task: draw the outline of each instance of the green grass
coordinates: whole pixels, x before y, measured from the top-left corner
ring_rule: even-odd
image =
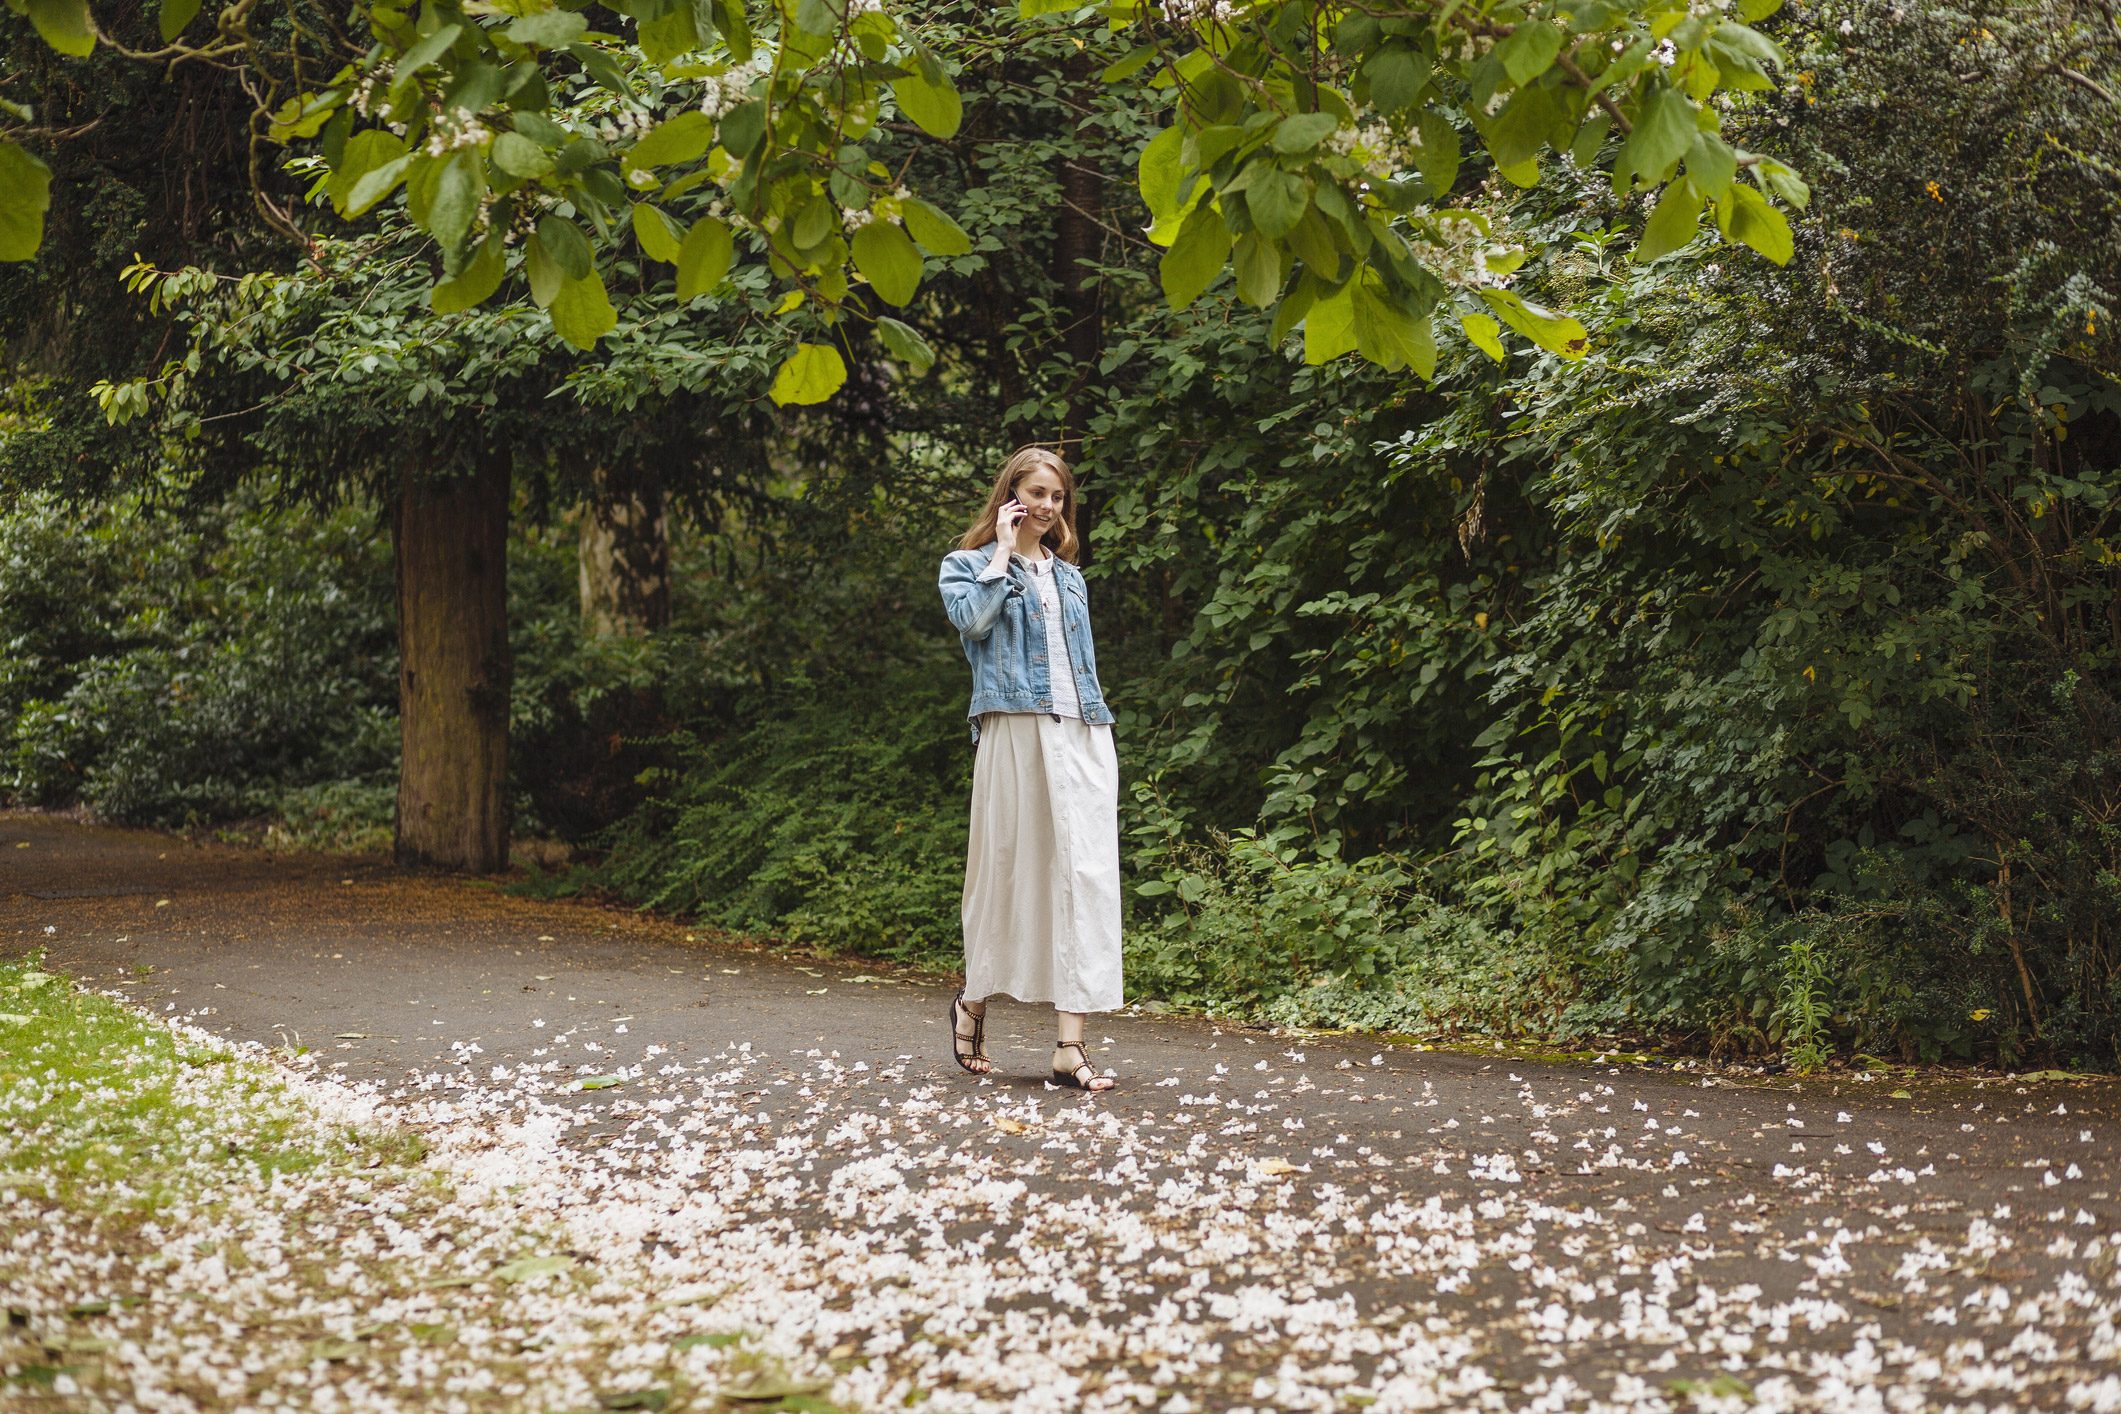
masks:
[[[0,1169],[0,1185],[39,1192],[59,1206],[151,1215],[178,1197],[269,1181],[274,1175],[334,1166],[365,1168],[418,1162],[418,1137],[340,1129],[322,1136],[265,1070],[238,1062],[233,1051],[216,1043],[196,1044],[111,1001],[80,990],[32,956],[0,961]]]

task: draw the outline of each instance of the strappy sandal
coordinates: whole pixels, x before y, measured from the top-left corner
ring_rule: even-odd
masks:
[[[949,1007],[950,1028],[953,1040],[953,1056],[962,1069],[974,1075],[984,1076],[991,1072],[992,1064],[983,1049],[984,1013],[974,1014],[963,1006],[963,993],[951,999]],[[974,1029],[970,1035],[958,1030],[959,1011],[974,1021]],[[970,1041],[972,1050],[968,1053],[958,1050],[958,1041]],[[976,1067],[971,1063],[976,1060],[987,1062],[986,1069]]]
[[[1056,1067],[1052,1071],[1053,1083],[1094,1093],[1099,1093],[1111,1089],[1113,1085],[1097,1086],[1092,1083],[1100,1077],[1095,1069],[1088,1061],[1084,1043],[1079,1041],[1056,1042],[1056,1050],[1074,1048],[1082,1060],[1069,1071]]]

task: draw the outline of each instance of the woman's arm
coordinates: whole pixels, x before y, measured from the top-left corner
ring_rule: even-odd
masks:
[[[948,619],[964,637],[976,641],[987,637],[998,619],[1008,594],[1007,551],[999,548],[993,562],[983,566],[977,553],[972,551],[954,551],[943,560],[939,577],[939,588]]]

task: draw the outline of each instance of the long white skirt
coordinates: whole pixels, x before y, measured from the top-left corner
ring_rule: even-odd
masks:
[[[967,998],[976,1001],[997,993],[1074,1012],[1110,1011],[1122,1006],[1121,910],[1117,822],[1118,770],[1110,726],[1032,713],[984,713],[974,766],[966,874],[962,902]]]

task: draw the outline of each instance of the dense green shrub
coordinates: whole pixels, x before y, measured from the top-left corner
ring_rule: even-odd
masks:
[[[952,664],[940,654],[881,675],[799,678],[739,695],[719,732],[702,722],[673,736],[668,764],[648,772],[649,801],[608,836],[611,858],[598,880],[643,903],[729,928],[912,962],[947,965],[960,953],[959,912],[972,758],[964,722],[964,691]]]
[[[1312,878],[1390,854],[1405,890],[1381,909],[1354,879],[1342,882],[1360,949],[1333,927],[1291,927],[1231,990],[1264,1012],[1329,1017],[1297,983],[1391,1016],[1443,994],[1413,954],[1509,957],[1518,978],[1481,1024],[1507,1030],[1514,1014],[1574,1035],[1643,1030],[1816,1062],[1838,1051],[2117,1060],[2121,854],[2111,783],[2121,776],[2121,599],[2109,521],[2121,484],[2121,409],[2110,307],[2120,281],[2112,127],[2082,86],[2049,82],[2057,67],[2097,66],[2089,14],[2059,3],[1981,22],[1944,10],[1801,14],[1791,89],[1732,121],[1773,126],[1823,184],[1794,262],[1782,271],[1699,248],[1645,272],[1622,258],[1635,214],[1592,183],[1570,200],[1518,199],[1511,221],[1574,238],[1574,251],[1519,277],[1594,327],[1585,361],[1448,355],[1437,387],[1416,392],[1359,369],[1307,370],[1255,353],[1245,311],[1219,309],[1123,343],[1132,381],[1098,427],[1100,445],[1146,453],[1105,523],[1104,572],[1147,592],[1137,620],[1170,655],[1137,654],[1153,684],[1138,747],[1177,831],[1139,861],[1188,905],[1181,933],[1214,954],[1300,913]],[[1971,44],[1983,63],[1944,85]]]
[[[178,518],[128,500],[93,516],[42,498],[23,498],[0,521],[0,773],[0,796],[37,805],[84,805],[115,821],[175,825],[245,818],[290,818],[306,837],[354,838],[387,821],[396,765],[395,672],[387,560],[370,517],[353,508],[333,515],[272,514],[244,502]]]

